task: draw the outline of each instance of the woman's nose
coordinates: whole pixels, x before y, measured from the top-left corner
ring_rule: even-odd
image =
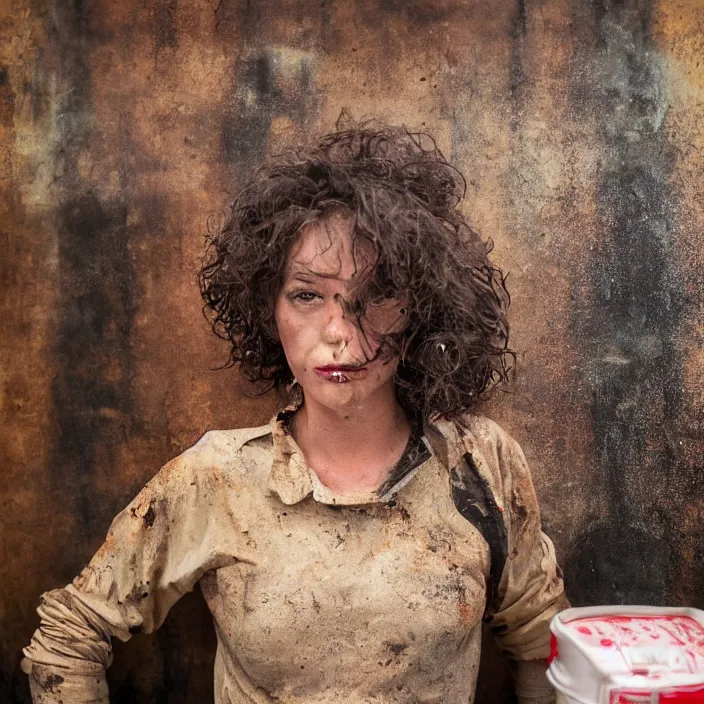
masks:
[[[343,306],[342,301],[332,300],[327,307],[326,312],[326,319],[323,333],[325,343],[333,345],[344,343],[349,343],[356,334],[356,329],[353,323],[346,317]]]

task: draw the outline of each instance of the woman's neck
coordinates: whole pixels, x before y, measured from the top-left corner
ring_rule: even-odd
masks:
[[[291,431],[306,460],[323,484],[336,493],[354,493],[374,490],[381,484],[403,453],[410,435],[410,423],[393,392],[384,396],[368,400],[364,407],[341,410],[330,409],[307,399],[292,419]]]

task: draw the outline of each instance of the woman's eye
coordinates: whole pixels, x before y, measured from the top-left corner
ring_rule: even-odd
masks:
[[[319,295],[313,292],[309,291],[301,291],[293,295],[294,300],[298,300],[305,303],[311,302],[319,298]]]

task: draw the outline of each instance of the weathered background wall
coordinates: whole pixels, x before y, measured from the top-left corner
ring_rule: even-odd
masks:
[[[548,532],[554,537],[574,603],[635,602],[704,606],[703,339],[704,0],[215,0],[0,0],[0,185],[2,380],[0,611],[0,702],[29,701],[18,655],[37,623],[34,611],[40,592],[70,581],[98,546],[113,516],[165,461],[195,441],[207,428],[259,424],[273,411],[271,399],[251,399],[233,371],[213,371],[227,352],[202,319],[194,278],[208,216],[227,203],[245,173],[265,155],[316,131],[330,129],[344,106],[356,117],[377,116],[430,131],[469,179],[467,209],[477,228],[496,242],[496,259],[511,272],[513,343],[520,360],[513,390],[498,395],[487,410],[521,441],[531,462]],[[206,611],[197,595],[180,603],[159,633],[118,647],[111,678],[114,702],[205,702],[209,697],[214,638]],[[507,685],[491,673],[482,680],[480,702],[498,702]],[[489,656],[489,673],[502,672]]]

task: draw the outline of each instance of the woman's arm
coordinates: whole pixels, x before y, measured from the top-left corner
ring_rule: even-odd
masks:
[[[540,511],[528,466],[520,446],[496,424],[483,418],[480,425],[475,424],[472,440],[465,440],[468,452],[474,450],[473,441],[482,449],[477,457],[477,468],[489,483],[500,505],[507,536],[507,553],[499,585],[495,611],[486,615],[498,645],[510,657],[519,704],[550,704],[555,701],[555,694],[545,675],[550,648],[549,622],[554,615],[569,606],[552,542],[541,530]]]
[[[222,531],[212,530],[221,501],[214,500],[217,470],[213,468],[212,452],[207,435],[201,442],[167,465],[114,520],[104,543],[81,574],[68,587],[44,593],[38,611],[41,623],[25,653],[22,667],[29,677],[34,704],[103,704],[109,702],[105,671],[112,659],[111,639],[114,635],[124,642],[135,633],[150,633],[160,626],[172,605],[208,570],[235,561],[231,555],[225,556],[215,543]]]

